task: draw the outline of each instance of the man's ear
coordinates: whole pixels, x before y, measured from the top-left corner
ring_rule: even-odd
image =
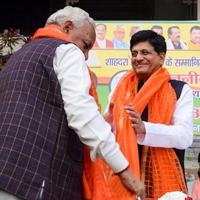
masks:
[[[74,28],[74,26],[72,21],[66,21],[63,26],[63,31],[64,29],[65,33],[67,33]]]
[[[164,64],[165,56],[166,55],[163,51],[162,53],[159,53],[160,60],[160,64],[163,65]]]

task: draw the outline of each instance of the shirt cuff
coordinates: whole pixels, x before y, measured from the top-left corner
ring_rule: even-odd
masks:
[[[115,153],[115,154],[112,158],[108,159],[106,159],[107,164],[111,167],[115,174],[116,173],[117,173],[123,170],[128,167],[129,164],[127,160],[124,156],[122,152],[119,149],[119,152]]]
[[[145,126],[146,133],[144,134],[137,134],[137,140],[138,144],[143,145],[145,142],[148,136],[148,122],[143,121]]]
[[[92,160],[95,160],[96,156],[97,155],[103,159],[105,160],[105,161],[113,170],[116,173],[123,170],[124,169],[128,166],[128,162],[121,151],[118,143],[116,143],[114,134],[111,132],[111,128],[109,124],[105,122],[103,118],[100,114],[96,114],[98,115],[92,119],[84,126],[77,132],[81,141],[85,144],[90,147],[90,156]]]

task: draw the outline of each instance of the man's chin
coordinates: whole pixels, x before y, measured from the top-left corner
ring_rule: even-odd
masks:
[[[146,70],[145,70],[141,68],[137,68],[136,70],[135,68],[135,73],[138,74],[146,74],[147,73]]]
[[[138,78],[142,80],[147,78],[148,76],[149,78],[149,73],[143,70],[140,70],[136,71],[135,69],[135,72]]]

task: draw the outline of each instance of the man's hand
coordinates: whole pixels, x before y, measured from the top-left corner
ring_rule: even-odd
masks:
[[[110,124],[114,123],[113,122],[113,110],[114,104],[111,102],[110,102],[107,112],[103,115],[105,120]]]
[[[138,198],[139,196],[141,200],[145,200],[145,187],[143,183],[138,181],[136,177],[133,174],[129,168],[128,168],[122,172],[118,174],[121,181],[126,188],[132,192],[134,192]]]
[[[144,123],[141,118],[139,114],[137,112],[134,106],[133,105],[129,105],[125,107],[125,109],[127,113],[129,116],[130,122],[131,120],[131,125],[135,130],[137,135],[144,134],[146,133],[146,131]]]

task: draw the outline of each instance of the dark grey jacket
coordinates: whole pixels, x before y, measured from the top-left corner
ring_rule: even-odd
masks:
[[[20,198],[30,200],[78,200],[82,199],[82,171],[83,147],[76,134],[68,127],[61,92],[60,86],[53,68],[53,58],[57,47],[66,42],[61,40],[49,38],[44,38],[33,41],[26,45],[12,56],[0,74],[0,188]]]

